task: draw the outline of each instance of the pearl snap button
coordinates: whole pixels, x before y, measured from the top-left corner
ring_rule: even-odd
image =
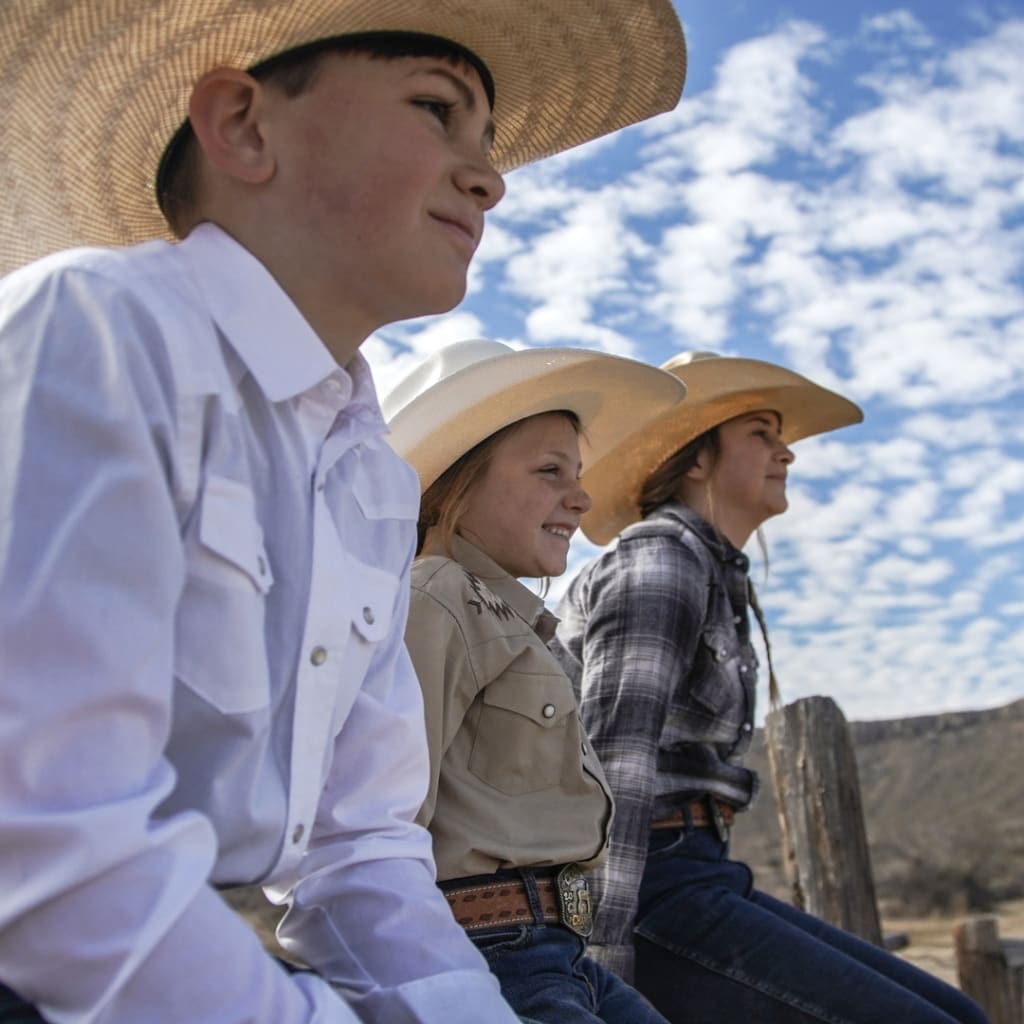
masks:
[[[324,647],[318,646],[311,651],[310,658],[311,663],[315,666],[320,666],[327,660],[327,653]]]
[[[555,706],[552,704],[547,704],[542,708],[542,713],[544,717],[549,719],[553,717],[555,713]]]

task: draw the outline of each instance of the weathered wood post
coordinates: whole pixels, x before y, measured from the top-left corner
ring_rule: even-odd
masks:
[[[768,714],[765,731],[771,772],[778,806],[785,851],[785,861],[794,905],[879,946],[883,944],[863,815],[857,766],[847,723],[839,707],[830,697],[803,698]]]
[[[1024,942],[1011,940],[1007,941],[999,939],[997,917],[986,915],[959,924],[954,931],[954,938],[960,988],[985,1011],[991,1024],[1022,1024],[1024,1020]]]

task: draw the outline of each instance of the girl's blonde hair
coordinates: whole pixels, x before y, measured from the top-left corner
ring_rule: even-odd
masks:
[[[465,453],[442,473],[427,489],[422,497],[417,525],[417,555],[421,555],[428,530],[435,529],[445,552],[451,557],[451,542],[457,531],[459,522],[467,507],[468,494],[473,484],[485,473],[497,444],[522,424],[526,419],[521,419],[493,433]],[[581,430],[580,418],[571,410],[551,410],[552,413],[564,416],[579,434]],[[551,413],[538,413],[545,416]]]

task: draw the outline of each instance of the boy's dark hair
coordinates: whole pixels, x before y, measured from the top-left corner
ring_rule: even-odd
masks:
[[[383,59],[407,57],[431,57],[444,60],[456,66],[471,66],[478,74],[492,109],[495,95],[493,79],[488,69],[476,55],[453,41],[425,34],[398,32],[370,32],[322,39],[274,56],[250,68],[249,73],[260,81],[273,84],[291,99],[308,91],[314,83],[323,58],[327,54],[357,53]],[[186,118],[167,145],[157,171],[155,186],[157,203],[172,231],[179,237],[183,236],[196,200],[198,163],[198,147],[190,123]]]

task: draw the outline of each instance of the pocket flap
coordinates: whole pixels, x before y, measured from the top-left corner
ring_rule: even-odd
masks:
[[[211,476],[206,479],[200,510],[199,538],[203,546],[244,571],[262,593],[268,592],[273,582],[273,576],[265,550],[263,532],[256,515],[254,495],[248,486],[224,477]]]
[[[351,602],[353,627],[362,638],[369,642],[379,642],[389,633],[399,584],[398,578],[392,574],[374,567],[359,563],[355,570]]]
[[[484,688],[482,699],[484,704],[519,714],[546,728],[561,724],[567,715],[575,710],[575,699],[569,682],[555,677],[524,675],[513,672],[506,672],[499,681]]]

